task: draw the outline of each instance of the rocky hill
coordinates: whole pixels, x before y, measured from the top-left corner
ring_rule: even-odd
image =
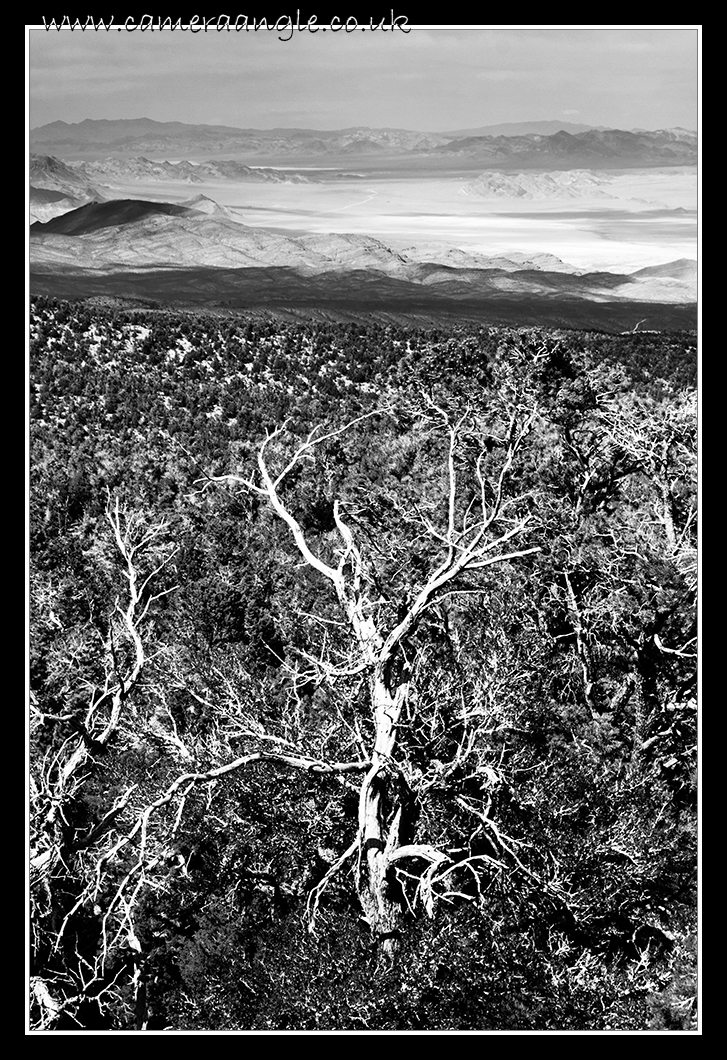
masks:
[[[30,183],[32,187],[61,193],[81,203],[105,198],[101,192],[82,169],[70,166],[57,157],[46,155],[31,154],[29,168]]]
[[[550,173],[504,173],[493,171],[486,171],[464,186],[465,193],[482,198],[514,198],[532,201],[547,200],[569,200],[589,198],[613,198],[607,190],[608,182],[604,177],[585,170],[577,169]]]

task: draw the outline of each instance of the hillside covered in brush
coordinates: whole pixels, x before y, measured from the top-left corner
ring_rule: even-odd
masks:
[[[691,331],[627,334],[468,325],[415,327],[376,321],[283,320],[271,314],[178,311],[139,303],[34,298],[31,306],[30,391],[32,1016],[36,1029],[193,1030],[683,1030],[696,1026],[696,350]]]

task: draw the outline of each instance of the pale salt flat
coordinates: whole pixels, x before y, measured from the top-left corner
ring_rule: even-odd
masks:
[[[429,176],[334,178],[321,183],[133,183],[113,190],[116,195],[179,202],[202,193],[231,210],[235,219],[249,226],[271,228],[293,235],[307,233],[352,233],[374,237],[396,248],[434,242],[482,254],[551,253],[579,270],[628,271],[681,258],[697,258],[697,180],[695,168],[598,174],[605,182],[598,187],[610,197],[534,200],[478,197],[468,186],[477,173],[462,177]]]

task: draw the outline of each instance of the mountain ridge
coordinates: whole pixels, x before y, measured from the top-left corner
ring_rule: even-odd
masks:
[[[134,155],[162,154],[170,157],[233,154],[255,157],[317,158],[408,158],[415,160],[474,157],[505,165],[517,158],[518,164],[541,165],[566,160],[570,168],[597,160],[615,166],[696,164],[697,158],[696,134],[679,128],[645,131],[591,128],[576,133],[561,129],[551,133],[518,132],[514,135],[469,135],[359,126],[335,130],[287,129],[260,130],[135,119],[101,120],[87,119],[74,125],[57,121],[30,131],[30,144],[32,151],[63,156]]]

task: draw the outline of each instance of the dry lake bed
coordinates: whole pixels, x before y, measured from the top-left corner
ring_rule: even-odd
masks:
[[[598,181],[593,191],[584,186],[576,198],[488,195],[476,191],[480,170],[457,176],[375,173],[352,176],[338,171],[311,171],[309,183],[136,183],[110,189],[114,196],[180,202],[202,193],[228,208],[234,218],[249,226],[276,229],[291,234],[334,232],[365,234],[402,248],[434,242],[484,254],[551,252],[576,269],[625,272],[682,258],[697,258],[697,175],[694,166],[677,169],[588,173]]]

